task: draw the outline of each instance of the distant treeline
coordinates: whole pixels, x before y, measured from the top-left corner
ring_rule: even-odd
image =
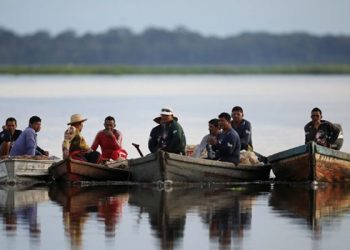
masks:
[[[179,28],[173,31],[152,28],[145,30],[141,35],[124,28],[116,28],[100,34],[86,34],[79,36],[72,31],[67,31],[52,37],[48,32],[39,32],[27,35],[20,35],[5,29],[0,29],[0,65],[4,66],[17,65],[120,65],[188,66],[215,66],[219,65],[254,66],[295,65],[350,64],[350,36],[316,36],[303,33],[276,35],[265,33],[244,33],[240,35],[222,38],[211,36],[205,36],[188,30],[184,28]]]

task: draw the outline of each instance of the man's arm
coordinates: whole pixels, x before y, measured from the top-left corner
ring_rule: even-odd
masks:
[[[251,138],[251,130],[252,132],[251,124],[247,121],[245,121],[245,124],[243,133],[243,137],[241,139],[240,137],[241,145],[241,150],[243,149],[247,150],[248,148],[249,143]]]
[[[209,136],[209,134],[205,136],[204,136],[201,141],[199,145],[198,144],[193,155],[193,157],[198,158],[200,157],[206,147]]]
[[[36,140],[35,136],[36,136],[34,132],[30,132],[30,133],[27,132],[25,136],[26,136],[25,139],[26,146],[25,155],[29,155],[34,156],[36,151],[37,146],[36,144]]]
[[[99,140],[99,134],[101,133],[97,133],[96,137],[95,138],[91,147],[92,150],[95,151],[96,151],[99,145],[100,145]]]
[[[11,142],[5,141],[0,145],[0,154],[1,156],[8,155],[10,150]]]
[[[50,152],[46,151],[38,146],[36,148],[36,152],[39,152],[40,155],[43,155],[48,156],[50,154],[48,153]]]
[[[158,138],[157,128],[159,127],[156,127],[152,129],[150,135],[148,143],[148,147],[151,153],[153,153],[157,151],[158,147],[158,143],[157,136]]]
[[[329,135],[328,142],[331,144],[335,143],[340,133],[340,129],[338,127],[331,123],[327,124],[329,125],[330,135],[329,133],[328,137]]]
[[[63,158],[67,158],[69,155],[69,151],[71,143],[71,141],[74,137],[76,132],[76,130],[75,128],[71,126],[65,131],[64,135],[64,139],[62,144]]]

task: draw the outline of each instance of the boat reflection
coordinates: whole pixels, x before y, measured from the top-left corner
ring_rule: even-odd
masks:
[[[199,214],[202,222],[209,231],[209,236],[211,243],[217,245],[215,248],[224,249],[230,249],[234,241],[238,241],[243,238],[245,230],[249,230],[252,220],[252,208],[255,198],[263,192],[269,192],[271,185],[243,185],[245,186],[208,188],[178,188],[171,190],[161,190],[153,188],[147,188],[134,187],[130,190],[129,205],[139,207],[140,219],[145,212],[148,215],[151,228],[159,240],[159,249],[173,249],[178,247],[183,243],[186,221],[186,216]],[[195,232],[190,233],[195,235]]]
[[[35,238],[40,237],[41,231],[40,224],[38,221],[37,204],[42,202],[49,201],[48,192],[47,187],[23,187],[20,185],[15,186],[11,185],[0,186],[0,213],[2,216],[2,223],[4,224],[4,228],[7,233],[16,233],[18,225],[29,229],[29,234],[31,238]]]
[[[71,246],[75,249],[79,249],[82,247],[83,239],[83,232],[84,226],[87,220],[91,215],[93,213],[97,214],[97,218],[99,222],[104,223],[106,237],[114,237],[115,235],[116,227],[122,214],[122,205],[127,202],[128,198],[127,187],[121,186],[101,186],[79,187],[80,186],[72,187],[64,187],[55,185],[51,187],[49,193],[50,199],[58,203],[63,208],[63,220],[65,233],[70,238]]]
[[[272,208],[283,216],[295,219],[302,219],[308,226],[315,237],[321,237],[322,227],[325,226],[330,227],[334,226],[334,222],[342,215],[348,214],[350,211],[350,191],[349,186],[339,185],[327,185],[318,187],[317,189],[303,186],[292,186],[280,184],[274,186],[269,202],[269,204]]]

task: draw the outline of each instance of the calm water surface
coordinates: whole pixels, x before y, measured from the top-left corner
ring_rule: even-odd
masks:
[[[251,184],[205,188],[188,187],[165,189],[149,186],[145,187],[133,186],[104,186],[63,188],[55,186],[46,187],[19,188],[6,186],[0,187],[0,199],[1,229],[0,240],[2,249],[171,249],[340,249],[347,249],[349,242],[348,233],[350,229],[350,192],[348,187],[332,186],[319,187],[316,191],[306,186],[300,186]]]
[[[124,186],[65,188],[56,186],[44,187],[0,186],[0,235],[1,249],[215,249],[347,249],[350,242],[348,235],[350,228],[350,192],[348,187],[334,186],[323,186],[313,189],[308,186],[268,185],[240,185],[163,189],[151,186]],[[72,113],[81,113],[88,118],[83,133],[90,144],[97,131],[103,128],[103,119],[108,115],[116,116],[118,129],[124,133],[124,145],[131,159],[138,156],[131,143],[139,143],[143,152],[148,154],[147,143],[149,132],[155,124],[152,120],[163,106],[173,107],[185,132],[189,144],[197,144],[207,132],[207,121],[224,111],[229,112],[233,106],[240,105],[245,109],[245,116],[253,124],[253,142],[256,151],[267,155],[302,144],[304,139],[303,127],[310,119],[310,110],[316,106],[322,108],[325,119],[343,124],[345,142],[342,151],[350,152],[350,145],[346,138],[350,131],[349,105],[350,76],[254,76],[17,76],[0,76],[0,122],[11,116],[17,117],[19,129],[25,129],[29,116],[38,115],[43,119],[42,128],[38,136],[39,145],[59,157],[63,133]]]

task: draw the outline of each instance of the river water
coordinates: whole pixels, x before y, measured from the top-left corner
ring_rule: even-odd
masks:
[[[350,229],[350,194],[346,186],[322,186],[315,188],[303,185],[251,184],[222,186],[169,188],[165,189],[152,186],[104,186],[66,188],[57,186],[27,187],[0,186],[0,235],[1,249],[195,249],[346,249],[350,242],[347,235]],[[143,152],[148,154],[147,143],[149,132],[155,124],[153,120],[164,106],[172,107],[185,131],[188,144],[197,144],[207,132],[207,121],[224,111],[229,112],[234,105],[243,106],[246,119],[252,122],[254,149],[262,154],[268,155],[302,144],[304,139],[303,127],[310,119],[310,110],[316,106],[322,109],[325,119],[342,124],[345,141],[342,151],[350,152],[350,143],[346,140],[350,130],[349,106],[350,76],[259,75],[249,76],[214,76],[0,76],[0,122],[11,116],[17,117],[19,129],[25,129],[30,116],[37,115],[42,118],[42,129],[38,135],[39,145],[54,155],[61,156],[60,145],[71,114],[79,113],[88,118],[82,133],[90,144],[98,130],[103,129],[103,119],[111,114],[117,119],[117,127],[124,134],[124,146],[132,159],[138,156],[136,150],[131,146],[132,142],[140,144]]]

